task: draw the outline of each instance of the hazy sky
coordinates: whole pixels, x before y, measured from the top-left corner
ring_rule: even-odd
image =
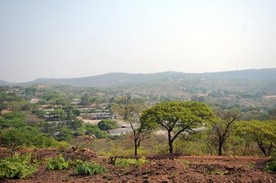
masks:
[[[209,0],[133,0],[0,0],[0,80],[5,80],[15,82],[29,81],[38,78],[61,78],[91,76],[111,72],[148,73],[167,71],[196,72],[206,72],[260,68],[276,68],[276,0],[219,0],[215,1]]]

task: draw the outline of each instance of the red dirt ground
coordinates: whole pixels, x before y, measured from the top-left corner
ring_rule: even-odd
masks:
[[[269,159],[256,157],[232,157],[204,156],[189,156],[161,157],[157,158],[151,157],[152,160],[145,164],[138,167],[119,168],[113,165],[109,164],[107,160],[102,157],[98,156],[92,151],[87,149],[77,150],[58,151],[54,149],[22,149],[17,152],[24,153],[31,153],[39,159],[43,159],[47,157],[52,157],[60,153],[64,154],[64,157],[72,159],[80,159],[94,162],[102,165],[108,169],[108,172],[100,175],[84,176],[74,176],[73,170],[59,171],[47,171],[43,165],[40,166],[39,171],[29,178],[24,180],[4,180],[1,182],[8,182],[13,183],[18,182],[23,183],[52,183],[67,182],[74,183],[95,182],[99,183],[104,182],[119,182],[132,183],[141,182],[148,183],[146,182],[174,183],[183,182],[192,183],[201,182],[199,183],[227,182],[231,183],[256,182],[272,183],[276,182],[276,174],[269,173],[264,170],[266,163]],[[0,151],[0,159],[11,155],[12,151],[2,148]]]

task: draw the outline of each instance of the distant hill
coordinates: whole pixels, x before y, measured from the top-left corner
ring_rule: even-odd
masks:
[[[170,72],[164,72],[149,74],[140,74],[118,73],[112,73],[94,76],[78,78],[60,79],[52,79],[42,78],[29,82],[16,84],[16,85],[27,86],[35,84],[65,85],[70,85],[80,87],[101,87],[105,88],[110,87],[130,87],[134,90],[147,87],[150,88],[157,88],[166,90],[171,89],[180,90],[189,88],[189,90],[193,89],[203,88],[207,90],[219,89],[223,89],[243,91],[257,90],[261,92],[269,91],[269,93],[276,93],[276,68],[272,69],[258,69],[222,72],[206,73],[192,73]],[[11,83],[0,81],[0,85],[11,85]]]
[[[21,84],[35,84],[39,83],[52,84],[54,85],[57,84],[77,86],[106,87],[122,85],[135,84],[161,81],[172,78],[176,79],[187,78],[199,78],[222,79],[235,79],[258,80],[276,80],[276,68],[274,69],[261,69],[257,70],[253,69],[252,70],[230,71],[225,72],[203,73],[198,74],[192,73],[170,72],[164,72],[149,74],[140,74],[118,73],[110,73],[101,75],[86,77],[79,78],[61,79],[49,79],[45,78],[37,79],[31,82],[23,83]]]
[[[272,69],[259,69],[257,70],[253,69],[249,70],[231,71],[222,72],[206,73],[205,73],[199,75],[205,76],[209,78],[213,78],[228,79],[238,79],[257,80],[275,80],[276,78],[276,68]]]
[[[11,83],[6,81],[0,80],[0,86],[9,86],[13,84]]]

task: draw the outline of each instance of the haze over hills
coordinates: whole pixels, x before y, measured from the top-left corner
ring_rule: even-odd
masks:
[[[165,86],[173,88],[186,87],[198,88],[215,89],[228,89],[235,90],[235,88],[242,89],[250,91],[252,89],[256,90],[257,89],[263,92],[265,91],[269,91],[269,93],[276,93],[276,68],[271,69],[259,69],[257,70],[253,69],[249,70],[231,71],[222,72],[206,73],[192,73],[170,72],[164,72],[149,74],[140,74],[118,73],[111,73],[100,75],[87,77],[75,78],[60,79],[48,78],[42,78],[29,82],[12,84],[4,81],[0,81],[0,85],[12,85],[29,86],[35,84],[66,85],[69,85],[79,87],[121,87],[126,86],[137,87],[143,85],[143,87]]]

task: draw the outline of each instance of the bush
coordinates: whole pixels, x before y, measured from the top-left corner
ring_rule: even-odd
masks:
[[[115,163],[116,166],[122,167],[135,166],[139,166],[144,164],[148,162],[145,157],[141,157],[140,159],[132,159],[118,158]]]
[[[59,144],[57,141],[50,137],[48,137],[43,134],[36,128],[28,126],[24,127],[16,128],[11,128],[3,129],[1,132],[0,137],[0,145],[5,147],[14,148],[19,146],[32,147],[45,147],[58,146]]]
[[[27,155],[21,156],[17,154],[16,153],[13,157],[0,160],[0,179],[6,179],[4,178],[15,179],[22,179],[26,178],[30,176],[37,171],[37,165],[31,163],[31,155]]]
[[[109,130],[117,128],[117,126],[118,126],[116,121],[109,119],[103,119],[105,120],[101,120],[98,124],[99,129],[102,130],[106,131]]]
[[[276,172],[276,161],[274,161],[276,160],[272,161],[268,163],[267,162],[266,170],[270,172]]]
[[[63,154],[59,154],[57,157],[53,158],[48,158],[46,162],[46,169],[49,170],[65,170],[69,168],[69,162],[66,161],[62,155]]]
[[[97,138],[106,138],[108,135],[109,134],[105,131],[100,130],[98,126],[97,125],[89,124],[84,124],[83,126],[85,130],[85,134],[91,136],[95,136]]]
[[[91,175],[104,173],[106,170],[105,168],[100,165],[94,164],[89,162],[85,162],[79,161],[76,166],[76,171],[78,175]]]

